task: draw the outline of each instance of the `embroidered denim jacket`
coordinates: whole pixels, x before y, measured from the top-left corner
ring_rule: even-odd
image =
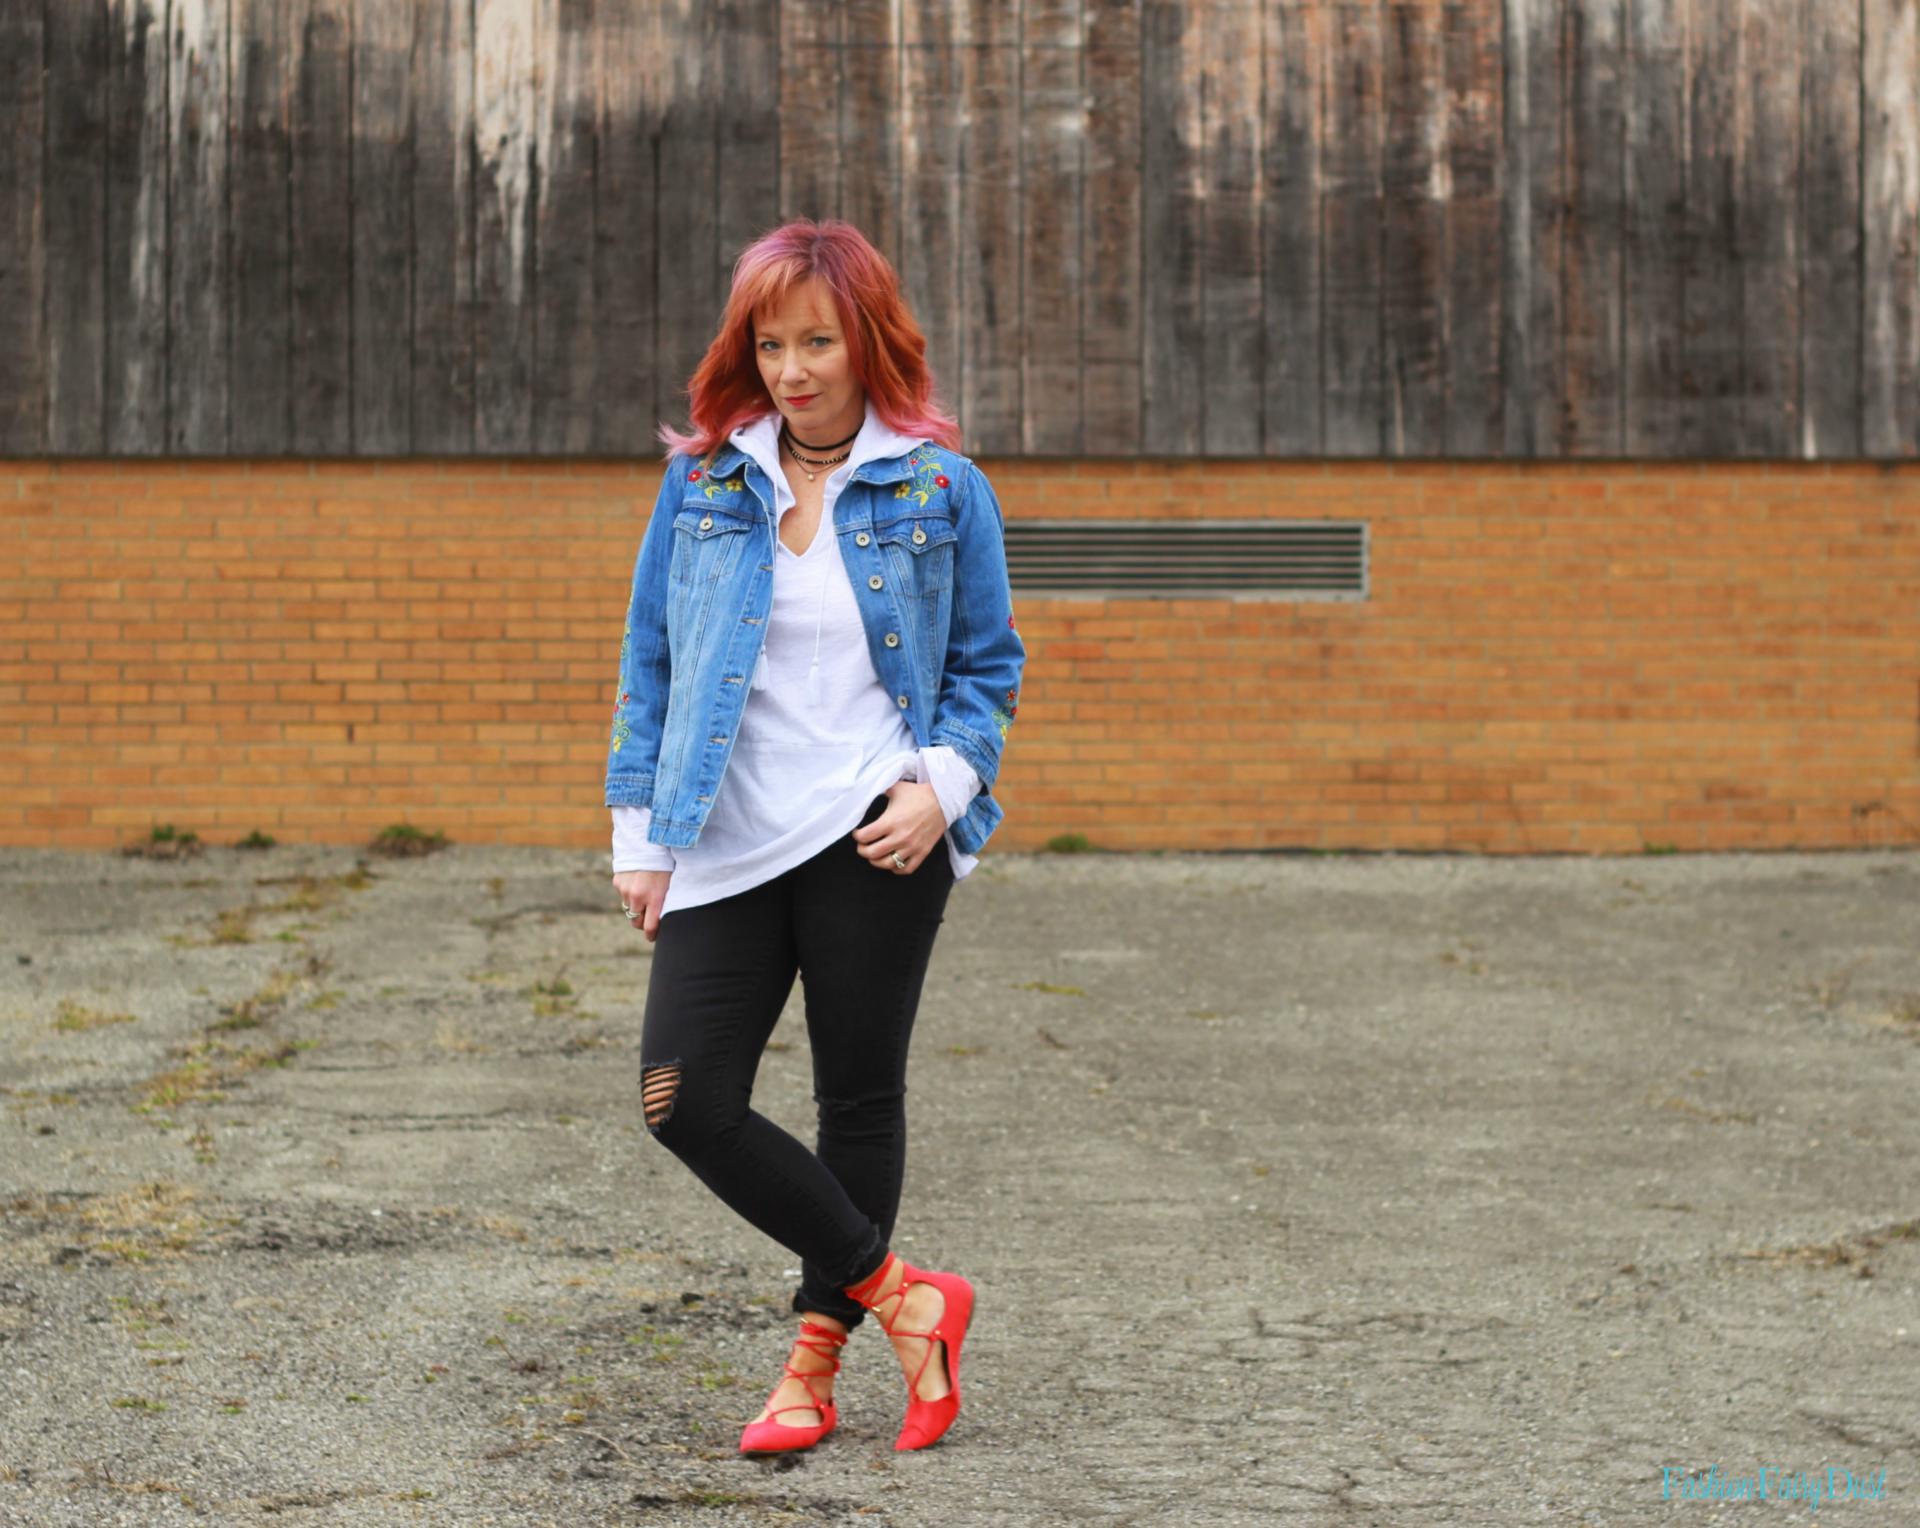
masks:
[[[621,646],[606,777],[606,805],[650,806],[649,840],[676,848],[696,843],[729,760],[771,607],[776,530],[772,484],[753,458],[728,441],[699,461],[676,453],[670,460],[637,557]],[[1004,814],[991,792],[1016,703],[1026,653],[1012,617],[1000,506],[984,474],[965,455],[925,443],[902,455],[861,464],[833,506],[833,520],[877,674],[899,705],[918,747],[949,745],[979,775],[983,787],[949,829],[958,848],[976,854]]]

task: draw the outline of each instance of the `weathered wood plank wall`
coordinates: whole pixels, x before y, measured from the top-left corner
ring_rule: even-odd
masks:
[[[1913,457],[1920,446],[1920,0],[4,0],[0,19],[0,452],[15,455],[652,454],[658,420],[684,421],[684,381],[705,348],[739,248],[786,216],[844,216],[864,227],[900,269],[970,450],[991,454],[1462,457]]]

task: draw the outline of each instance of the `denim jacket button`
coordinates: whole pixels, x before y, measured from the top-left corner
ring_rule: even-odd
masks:
[[[905,709],[909,704],[909,696],[902,694],[897,697],[897,702],[899,707]]]
[[[916,544],[923,544],[927,539],[926,535],[923,529],[916,526],[912,533],[911,538],[912,542]]]
[[[868,581],[870,588],[877,591],[883,588],[884,582],[881,576],[877,575],[871,575]]]
[[[889,632],[885,634],[884,640],[886,647],[897,647],[899,644],[899,637],[897,633]]]
[[[699,524],[700,530],[707,530],[712,528],[713,522],[711,515],[703,517]]]
[[[856,534],[855,541],[858,546],[864,547],[870,544],[871,537],[867,532],[862,531]]]

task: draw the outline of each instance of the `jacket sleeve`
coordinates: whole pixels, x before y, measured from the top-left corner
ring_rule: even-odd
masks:
[[[675,498],[682,484],[682,462],[678,454],[670,460],[637,555],[621,643],[617,689],[610,736],[606,780],[606,806],[651,806],[653,782],[660,746],[671,674],[667,627],[667,577],[671,557]]]
[[[1014,717],[1025,656],[1024,646],[1014,626],[1004,544],[1004,520],[996,497],[984,474],[969,460],[961,482],[948,643],[929,744],[950,746],[979,777],[982,789],[990,789],[996,778],[1007,732]]]

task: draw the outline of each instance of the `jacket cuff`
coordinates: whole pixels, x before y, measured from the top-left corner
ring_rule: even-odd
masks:
[[[604,804],[610,808],[617,806],[650,807],[653,791],[653,780],[650,775],[610,774],[605,781]]]
[[[943,720],[934,727],[931,740],[932,744],[949,746],[979,777],[983,788],[991,782],[997,767],[997,752],[984,740],[965,727],[950,720]]]

